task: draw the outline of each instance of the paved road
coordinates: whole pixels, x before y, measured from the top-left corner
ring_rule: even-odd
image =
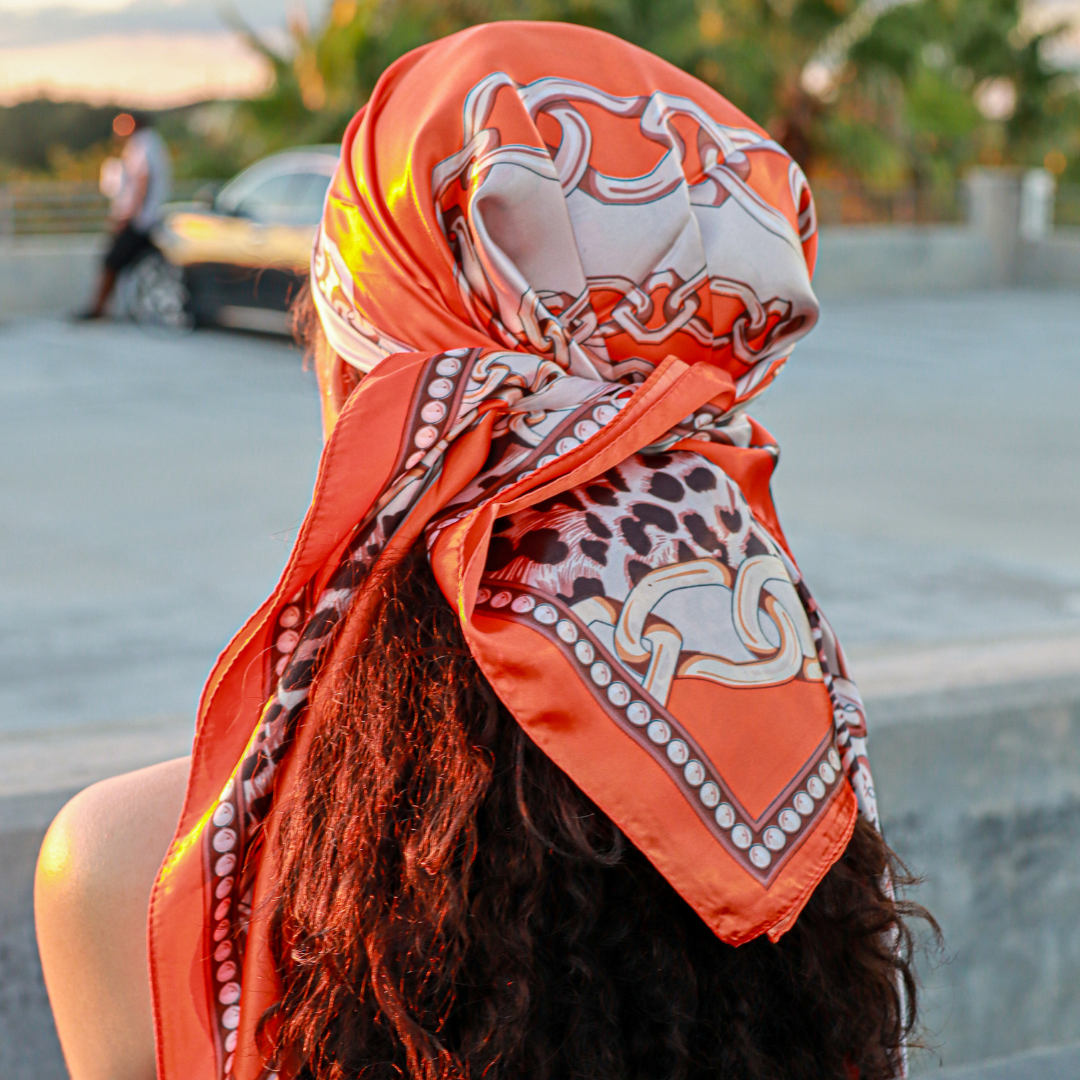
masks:
[[[275,582],[309,497],[320,441],[315,383],[293,348],[275,340],[206,332],[170,339],[125,326],[74,327],[55,322],[23,321],[0,327],[0,732],[139,718],[190,717],[212,658]],[[780,437],[784,452],[775,487],[781,512],[806,574],[846,641],[865,651],[891,644],[1080,630],[1080,305],[1075,296],[1015,292],[940,299],[834,303],[756,415]]]
[[[320,444],[318,405],[313,376],[302,371],[299,353],[278,341],[213,333],[166,339],[129,326],[80,327],[29,321],[0,327],[0,611],[0,731],[118,719],[191,716],[211,661],[274,584],[310,496]]]
[[[773,487],[781,515],[805,574],[845,639],[860,651],[889,642],[1005,637],[1080,629],[1080,299],[1075,293],[1012,292],[947,297],[830,303],[812,334],[796,351],[787,370],[754,414],[779,437],[783,452]]]

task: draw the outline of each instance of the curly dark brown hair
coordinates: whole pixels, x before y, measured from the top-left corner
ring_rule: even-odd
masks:
[[[925,912],[886,894],[882,875],[904,882],[902,868],[874,828],[860,820],[845,854],[823,880],[792,929],[775,945],[763,937],[737,948],[724,944],[598,808],[531,742],[483,678],[420,547],[378,579],[369,630],[358,653],[339,664],[337,682],[317,695],[314,740],[291,796],[283,802],[280,835],[281,887],[273,917],[273,946],[285,986],[282,1001],[263,1018],[264,1050],[279,1061],[299,1062],[301,1078],[577,1080],[875,1080],[897,1075],[901,1047],[913,1031],[916,1001],[908,920]]]

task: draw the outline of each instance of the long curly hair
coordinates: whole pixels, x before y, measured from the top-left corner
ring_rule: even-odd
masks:
[[[774,945],[763,937],[737,948],[722,943],[603,813],[530,741],[482,676],[466,645],[459,621],[439,590],[422,546],[369,584],[369,630],[356,654],[337,664],[338,678],[308,721],[317,726],[292,796],[283,801],[278,842],[282,877],[272,918],[272,943],[283,984],[283,999],[262,1018],[264,1051],[308,1080],[457,1080],[472,1077],[542,1080],[872,1080],[898,1075],[901,1050],[915,1023],[916,995],[908,920],[925,912],[888,894],[882,879],[906,880],[894,856],[874,829],[860,820],[844,856],[831,868],[791,930]]]

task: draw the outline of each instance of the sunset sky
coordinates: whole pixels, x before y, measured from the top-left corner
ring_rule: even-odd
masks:
[[[230,29],[223,11],[236,10],[251,27],[270,36],[282,34],[291,0],[93,0],[0,0],[0,103],[5,104],[43,94],[59,99],[76,99],[147,106],[166,106],[215,97],[254,95],[267,85],[268,71],[259,57]],[[317,0],[311,0],[313,10],[318,10]]]
[[[160,107],[216,97],[248,96],[266,87],[269,75],[264,63],[230,30],[223,12],[231,8],[259,33],[280,37],[294,0],[67,0],[0,0],[0,105],[43,94],[59,99],[78,99]],[[1080,15],[1080,0],[1031,0],[1031,12],[1038,23]],[[1071,67],[1080,67],[1080,35],[1076,31],[1060,59]],[[306,0],[309,11],[321,12],[324,0]]]

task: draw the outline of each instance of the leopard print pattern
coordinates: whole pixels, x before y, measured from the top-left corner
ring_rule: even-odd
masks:
[[[667,702],[674,680],[688,676],[732,686],[773,686],[792,680],[825,681],[814,633],[797,588],[798,571],[749,508],[741,491],[719,467],[695,452],[639,453],[592,481],[496,521],[477,607],[486,614],[526,620],[561,648],[613,720],[649,752],[668,773],[713,834],[746,870],[767,886],[830,804],[843,782],[840,756],[833,730],[763,815],[750,814]]]

